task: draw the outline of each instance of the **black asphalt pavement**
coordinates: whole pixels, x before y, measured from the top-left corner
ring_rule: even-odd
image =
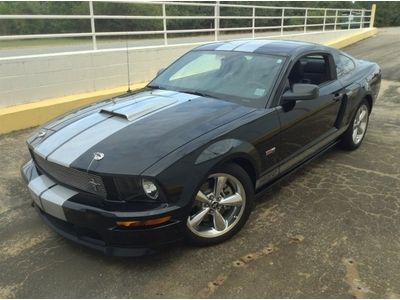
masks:
[[[400,297],[400,134],[400,28],[380,29],[378,35],[344,49],[357,57],[377,61],[382,67],[384,79],[379,98],[372,113],[368,132],[362,146],[354,152],[333,149],[271,189],[258,203],[248,223],[238,235],[227,242],[214,247],[200,248],[179,245],[154,256],[137,258],[117,258],[107,257],[67,241],[49,229],[30,206],[30,196],[19,175],[19,167],[28,156],[24,142],[32,129],[0,136],[0,297],[47,298],[75,297],[116,298],[134,297],[157,298],[171,297],[182,298],[198,297],[203,298],[313,297],[324,298],[387,298]]]

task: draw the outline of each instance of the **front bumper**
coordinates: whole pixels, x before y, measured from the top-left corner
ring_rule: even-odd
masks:
[[[109,255],[120,256],[138,256],[152,253],[165,246],[183,239],[185,225],[182,221],[182,209],[177,206],[168,206],[150,211],[130,212],[110,211],[82,204],[74,201],[80,197],[79,192],[58,184],[44,174],[39,174],[32,159],[21,168],[21,173],[27,184],[35,206],[44,222],[65,238]],[[173,216],[169,222],[157,226],[134,228],[121,228],[116,226],[116,221],[133,220],[143,220],[161,217],[168,215]]]

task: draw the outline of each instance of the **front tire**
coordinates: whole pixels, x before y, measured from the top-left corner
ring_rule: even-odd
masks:
[[[358,148],[361,144],[365,136],[368,126],[369,121],[370,109],[369,103],[364,99],[357,109],[355,114],[351,121],[347,130],[343,135],[340,145],[343,149],[350,150],[354,150]]]
[[[189,243],[201,246],[213,245],[219,243],[228,239],[237,233],[243,226],[246,222],[250,214],[253,205],[254,191],[253,185],[247,173],[239,166],[235,164],[227,164],[211,173],[202,185],[196,195],[191,211],[187,219],[186,226],[186,239]]]

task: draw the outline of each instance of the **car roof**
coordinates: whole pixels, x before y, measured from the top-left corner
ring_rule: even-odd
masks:
[[[218,42],[202,45],[194,49],[195,51],[199,50],[220,51],[232,51],[247,52],[269,54],[274,55],[293,56],[299,53],[312,50],[321,51],[325,51],[331,48],[318,44],[300,41],[284,40],[273,39],[269,40],[254,40],[250,39],[248,40],[238,40],[222,42]]]

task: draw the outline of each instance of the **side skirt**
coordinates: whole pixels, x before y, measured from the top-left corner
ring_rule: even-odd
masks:
[[[256,198],[259,198],[263,196],[268,190],[287,177],[300,169],[304,166],[308,164],[318,158],[330,149],[338,144],[340,140],[336,139],[325,146],[320,150],[313,155],[301,162],[269,182],[256,190]]]

